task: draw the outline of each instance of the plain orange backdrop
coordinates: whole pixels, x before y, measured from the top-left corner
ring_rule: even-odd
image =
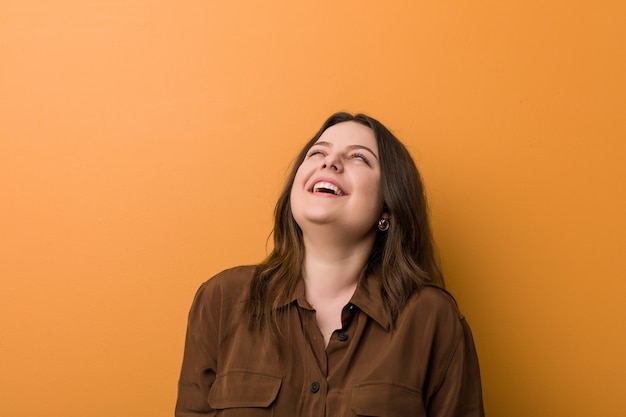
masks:
[[[486,411],[490,417],[623,417],[626,413],[626,319],[626,196],[626,1],[314,1],[1,0],[0,15],[0,415],[16,417],[172,416],[188,309],[197,286],[225,267],[259,262],[266,253],[273,206],[293,156],[330,113],[339,110],[370,113],[391,128],[411,149],[428,187],[435,233],[448,284],[472,325],[482,367]]]

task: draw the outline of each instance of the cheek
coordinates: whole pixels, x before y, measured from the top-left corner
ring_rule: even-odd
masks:
[[[382,194],[380,177],[377,175],[371,175],[363,179],[360,182],[360,186],[367,194],[372,196],[372,198],[382,198]]]
[[[303,181],[297,176],[296,176],[293,183],[291,187],[290,194],[292,200],[292,202],[295,197],[297,199],[299,192],[303,187]]]
[[[368,183],[368,189],[370,192],[370,200],[374,206],[376,206],[377,210],[382,210],[384,204],[384,200],[380,182],[380,178],[376,178]]]
[[[302,164],[298,169],[294,177],[294,180],[290,192],[290,203],[293,211],[294,205],[297,207],[299,204],[299,200],[300,200],[299,196],[301,196],[304,189],[304,185],[306,181],[306,177],[302,166]]]
[[[312,174],[312,169],[311,164],[304,161],[298,168],[295,175],[294,180],[292,187],[292,192],[299,187],[301,189]]]

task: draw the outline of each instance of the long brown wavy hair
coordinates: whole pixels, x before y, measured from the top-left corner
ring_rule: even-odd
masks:
[[[372,251],[365,266],[365,274],[374,274],[380,278],[382,297],[393,323],[411,295],[426,285],[444,288],[444,281],[435,253],[428,212],[427,200],[419,171],[405,146],[379,121],[366,115],[341,112],[330,116],[315,135],[303,148],[297,158],[275,207],[273,236],[274,246],[270,254],[256,269],[243,310],[251,326],[266,326],[272,336],[277,337],[280,333],[278,318],[280,308],[289,300],[301,275],[304,258],[304,248],[302,232],[292,215],[290,201],[291,190],[297,170],[305,158],[308,151],[326,129],[336,124],[349,121],[357,122],[372,129],[378,145],[380,159],[381,185],[385,212],[389,214],[390,228],[385,232],[378,232]]]

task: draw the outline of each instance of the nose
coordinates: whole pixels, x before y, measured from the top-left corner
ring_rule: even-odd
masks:
[[[322,169],[330,169],[337,172],[342,172],[343,170],[343,165],[340,158],[334,155],[330,154],[325,157],[323,162]]]

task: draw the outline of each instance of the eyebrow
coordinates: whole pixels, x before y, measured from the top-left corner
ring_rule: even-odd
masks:
[[[354,149],[362,149],[366,150],[370,153],[378,160],[378,158],[376,154],[368,147],[363,145],[349,145],[347,148],[351,150]],[[319,145],[327,147],[332,147],[333,145],[332,143],[324,141],[318,141],[311,146],[314,146]]]

